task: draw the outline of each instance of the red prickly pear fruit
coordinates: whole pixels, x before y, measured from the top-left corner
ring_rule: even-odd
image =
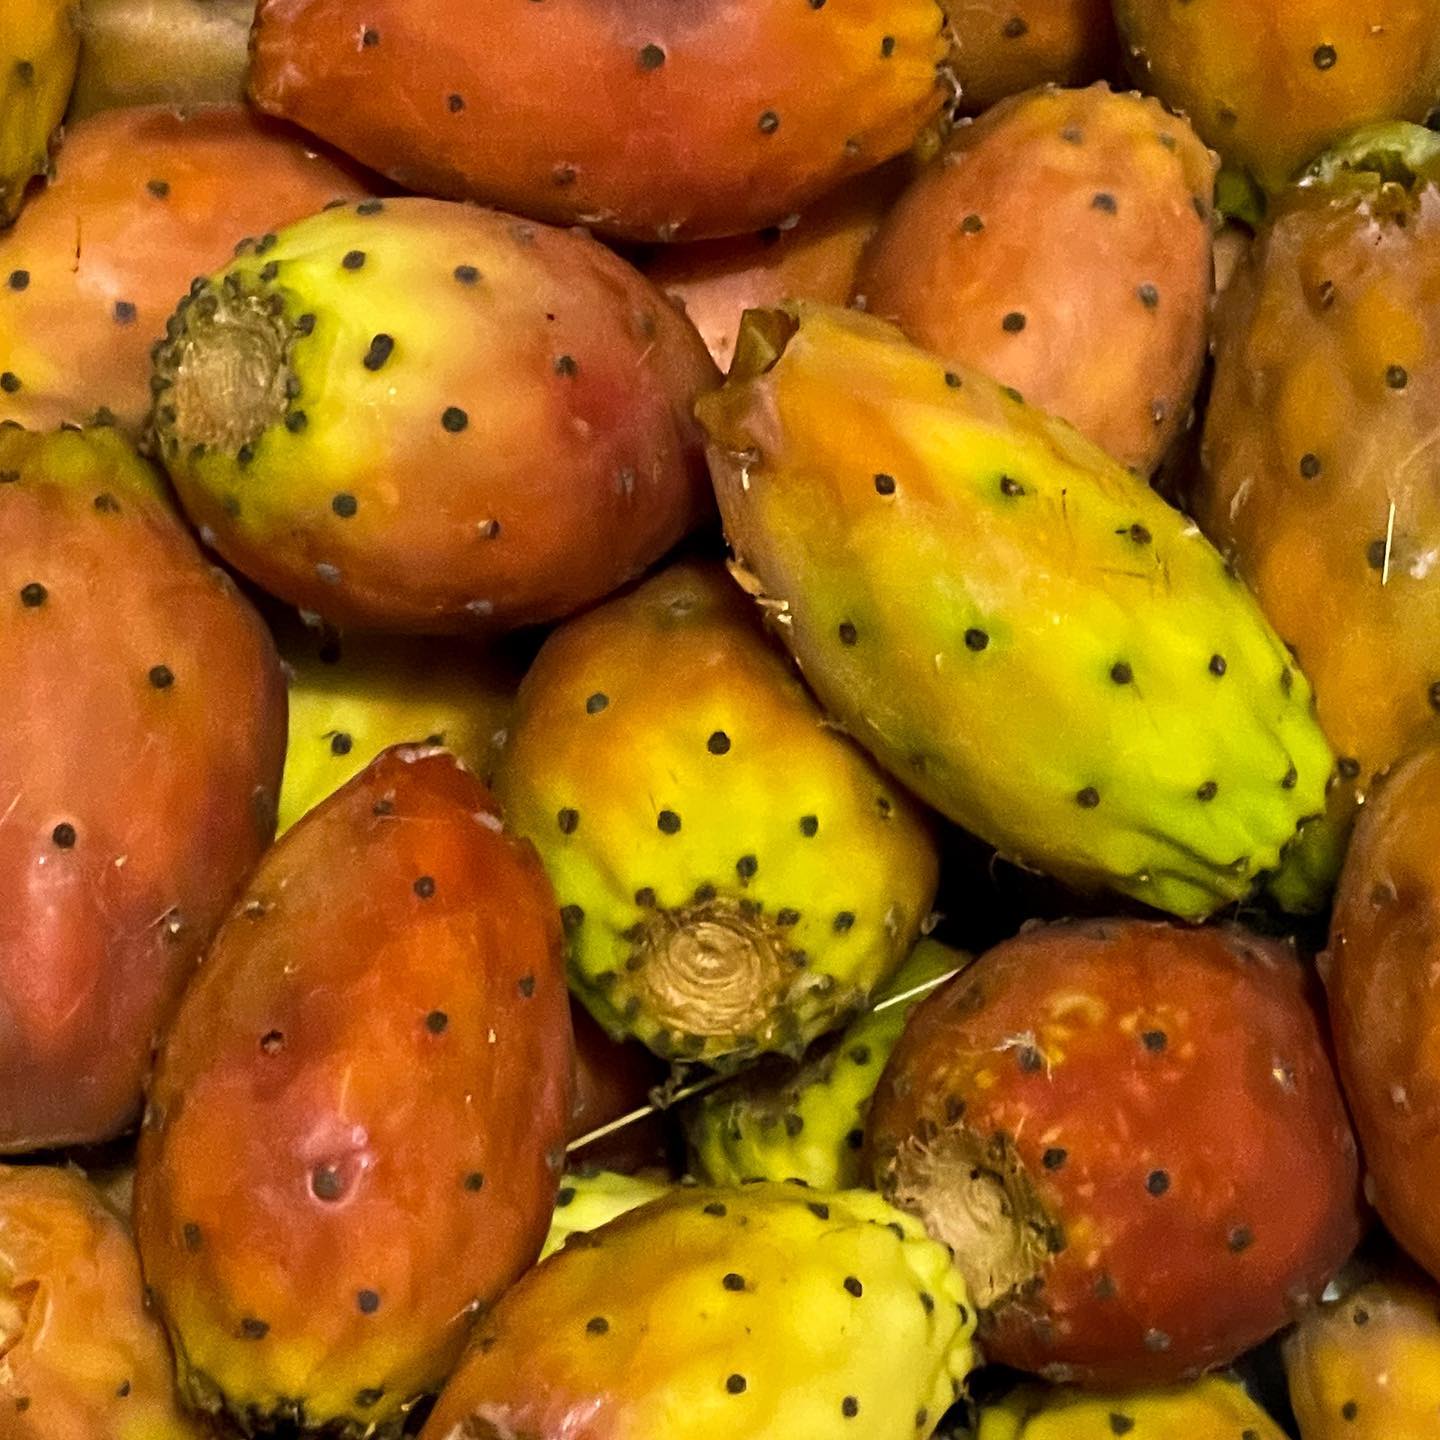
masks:
[[[842,6],[796,0],[749,0],[744,6],[591,0],[565,5],[482,6],[464,0],[263,0],[257,11],[249,92],[262,110],[297,122],[413,190],[451,198],[473,198],[558,224],[580,223],[603,233],[638,240],[702,239],[743,233],[783,221],[839,182],[904,152],[939,115],[947,87],[938,69],[948,56],[944,16],[937,0],[849,0]]]
[[[116,434],[103,430],[40,435],[0,425],[0,842],[0,1152],[96,1141],[118,1135],[137,1117],[152,1047],[197,959],[273,832],[285,736],[284,679],[268,631],[225,575],[208,564],[164,498],[158,478]]]
[[[952,66],[959,91],[959,110],[976,115],[1009,96],[1048,83],[1071,85],[1088,83],[1118,68],[1119,49],[1109,0],[944,0],[954,38]]]
[[[1341,1074],[1366,1161],[1367,1192],[1393,1235],[1433,1276],[1440,1280],[1440,1199],[1433,1179],[1440,1159],[1440,997],[1435,985],[1440,954],[1432,918],[1440,904],[1440,747],[1431,744],[1398,764],[1372,792],[1356,823],[1336,898],[1325,965],[1331,1023]]]
[[[12,231],[0,235],[0,361],[7,379],[0,385],[0,416],[39,430],[67,423],[110,421],[138,434],[149,411],[148,356],[177,301],[195,277],[223,263],[239,238],[298,219],[336,198],[363,198],[370,190],[287,127],[260,119],[237,105],[182,111],[161,107],[116,110],[69,127],[52,179]]]
[[[66,121],[71,124],[100,110],[162,104],[188,107],[202,104],[243,103],[248,62],[248,38],[254,15],[254,0],[82,0],[79,19],[82,41],[80,61]]]
[[[201,1440],[201,1426],[181,1413],[174,1391],[172,1360],[162,1328],[146,1307],[139,1260],[127,1228],[76,1170],[36,1165],[0,1168],[0,1346],[6,1362],[0,1369],[0,1434],[7,1440]]]
[[[714,512],[694,400],[719,379],[697,333],[635,269],[591,238],[468,205],[405,197],[333,209],[242,247],[231,265],[183,298],[155,360],[156,440],[183,503],[209,543],[258,584],[340,626],[418,633],[484,633],[559,618],[634,578]]]
[[[1148,475],[1184,426],[1204,360],[1212,273],[1211,207],[1216,161],[1188,125],[1154,100],[1096,85],[1079,91],[1048,88],[1010,98],[956,135],[900,198],[872,240],[856,280],[857,304],[900,326],[914,342],[954,362],[972,366],[1021,391],[1028,401],[1067,421],[1121,462]]]
[[[1361,1233],[1357,1153],[1303,967],[1290,948],[1231,929],[1188,929],[1161,923],[1116,920],[1034,928],[992,950],[914,1012],[885,1072],[869,1112],[868,1151],[878,1189],[952,1246],[979,1308],[986,1357],[1068,1383],[1109,1388],[1172,1383],[1233,1359],[1286,1324],[1341,1266]]]
[[[417,1398],[438,1386],[458,1359],[472,1321],[539,1254],[553,1207],[571,1106],[572,1043],[555,897],[530,846],[505,834],[487,791],[444,751],[394,747],[296,824],[268,854],[213,944],[162,1050],[142,1132],[136,1188],[136,1229],[146,1273],[175,1346],[183,1397],[254,1431],[279,1420],[350,1435],[396,1435]]]
[[[1406,0],[1381,6],[1357,5],[1350,0],[1211,0],[1195,6],[1170,0],[1114,0],[1115,15],[1132,72],[1143,89],[1190,117],[1202,137],[1222,153],[1227,163],[1249,171],[1266,189],[1280,189],[1322,149],[1356,126],[1392,119],[1422,120],[1440,96],[1440,4],[1435,0]]]

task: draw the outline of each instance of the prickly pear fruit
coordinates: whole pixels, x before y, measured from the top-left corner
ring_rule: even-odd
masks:
[[[794,1052],[856,1010],[901,963],[929,910],[938,876],[934,839],[914,803],[828,722],[718,566],[681,564],[564,627],[549,638],[524,682],[495,783],[510,824],[537,845],[564,908],[573,989],[611,1034],[635,1036],[665,1058],[722,1062],[769,1051]]]
[[[1303,968],[1290,948],[1231,929],[1186,929],[1162,923],[1120,921],[1064,924],[1030,930],[992,950],[912,1014],[872,1102],[866,1148],[880,1193],[925,1219],[932,1234],[951,1245],[981,1313],[986,1357],[1064,1382],[1107,1387],[1168,1384],[1230,1361],[1283,1326],[1344,1262],[1360,1233],[1357,1155]]]
[[[1210,200],[1215,162],[1188,124],[1145,96],[1117,94],[1101,83],[1084,90],[1041,89],[1006,101],[963,129],[907,190],[882,224],[860,267],[855,293],[870,313],[896,323],[919,345],[1018,388],[1029,402],[1064,419],[1121,462],[1148,475],[1184,425],[1204,359],[1212,272]]]
[[[425,199],[400,199],[333,210],[244,245],[232,265],[183,299],[155,361],[156,439],[183,502],[204,535],[229,561],[275,594],[335,622],[422,633],[486,631],[556,618],[607,593],[657,559],[710,511],[700,436],[690,408],[717,373],[696,332],[642,276],[595,240],[478,208]]]
[[[666,1066],[637,1042],[616,1043],[576,1000],[571,1005],[575,1045],[575,1102],[567,1137],[572,1143],[647,1104],[652,1090],[666,1080]],[[666,1139],[659,1115],[634,1122],[607,1136],[579,1147],[574,1158],[582,1164],[629,1172],[656,1161],[665,1155]]]
[[[491,775],[495,743],[505,728],[522,672],[515,656],[495,646],[484,650],[464,643],[316,632],[296,625],[280,632],[281,651],[289,676],[289,735],[279,812],[280,834],[388,747],[406,742],[446,747],[483,781]]]
[[[51,139],[63,116],[75,76],[79,45],[71,0],[5,0],[4,14],[0,16],[0,228],[12,221],[21,207],[30,180],[47,172]]]
[[[13,419],[35,429],[108,417],[138,434],[150,406],[148,351],[193,277],[225,262],[239,236],[311,213],[332,199],[364,197],[366,185],[309,147],[297,133],[231,105],[183,113],[160,107],[114,111],[71,126],[56,162],[54,178],[27,208],[22,223],[0,238],[0,418]]]
[[[449,1440],[456,1436],[563,1435],[577,1440],[733,1440],[842,1440],[861,1433],[869,1440],[905,1440],[930,1434],[972,1365],[972,1318],[958,1273],[920,1226],[867,1191],[819,1192],[791,1186],[763,1185],[742,1189],[683,1189],[619,1218],[582,1242],[575,1241],[523,1279],[490,1313],[422,1433],[422,1440]]]
[[[249,38],[255,0],[80,0],[78,23],[82,41],[79,66],[67,116],[69,123],[103,109],[161,104],[186,106],[244,102]]]
[[[162,1328],[145,1308],[138,1256],[124,1225],[77,1171],[40,1165],[0,1168],[0,1345],[6,1361],[0,1368],[0,1432],[9,1440],[199,1440],[200,1428],[181,1413],[174,1394],[172,1363]]]
[[[1188,115],[1203,138],[1233,164],[1246,168],[1266,189],[1279,189],[1326,146],[1355,126],[1391,119],[1421,120],[1440,96],[1440,2],[1415,0],[1381,7],[1357,6],[1345,0],[1215,0],[1194,6],[1170,0],[1114,0],[1115,14],[1137,84]]]
[[[1109,0],[944,0],[953,36],[952,67],[959,92],[959,109],[975,115],[1005,98],[1046,83],[1083,84],[1108,73],[1119,54]]]
[[[1304,1440],[1423,1440],[1434,1435],[1440,1408],[1440,1297],[1433,1282],[1400,1270],[1369,1280],[1337,1300],[1311,1310],[1285,1342],[1284,1356],[1290,1396]]]
[[[1280,197],[1217,310],[1215,376],[1203,440],[1203,474],[1193,507],[1208,535],[1231,557],[1314,684],[1320,723],[1341,757],[1332,814],[1347,819],[1376,776],[1422,738],[1440,738],[1440,667],[1433,641],[1440,624],[1440,466],[1432,452],[1433,415],[1440,402],[1440,367],[1431,363],[1440,335],[1428,298],[1440,281],[1440,138],[1417,126],[1387,126],[1364,132]]]
[[[872,317],[804,304],[749,314],[727,386],[700,402],[717,492],[744,582],[772,615],[823,703],[878,758],[939,810],[1010,855],[1084,888],[1105,884],[1180,916],[1201,917],[1248,892],[1257,874],[1277,864],[1301,821],[1322,809],[1332,758],[1311,713],[1310,690],[1250,596],[1192,524],[1077,433],[976,372],[947,366]]]
[[[647,276],[677,302],[699,331],[719,368],[729,369],[743,311],[799,298],[843,305],[849,301],[862,253],[903,183],[905,168],[898,164],[857,178],[816,202],[783,228],[776,225],[753,235],[663,247],[643,265]]]
[[[1324,961],[1332,1030],[1345,1092],[1366,1159],[1368,1193],[1394,1236],[1434,1276],[1440,1279],[1440,1195],[1433,1180],[1440,1162],[1440,990],[1436,990],[1440,952],[1431,918],[1440,906],[1440,749],[1431,744],[1392,770],[1361,811],[1346,859],[1332,917],[1329,949]]]
[[[162,494],[158,477],[111,431],[38,435],[0,425],[0,860],[0,1152],[101,1140],[118,1134],[136,1118],[156,1032],[167,1019],[202,949],[272,834],[286,728],[283,677],[267,631],[227,577],[207,564]]]
[[[876,994],[881,1007],[859,1018],[838,1036],[823,1038],[799,1066],[785,1060],[753,1069],[700,1099],[685,1119],[695,1174],[710,1184],[737,1185],[753,1180],[800,1181],[822,1189],[849,1189],[866,1183],[861,1164],[865,1120],[873,1091],[910,1012],[935,980],[965,965],[967,957],[938,942],[922,940],[898,972]]]
[[[417,1397],[438,1386],[460,1355],[472,1319],[534,1259],[545,1237],[563,1154],[570,1099],[571,1042],[554,899],[531,848],[504,833],[485,789],[441,750],[392,748],[299,823],[267,854],[190,987],[162,1051],[142,1131],[136,1187],[136,1229],[146,1274],[175,1345],[182,1395],[199,1410],[224,1413],[248,1431],[282,1420],[343,1435],[396,1435]]]
[[[670,1192],[674,1187],[665,1180],[643,1175],[627,1175],[605,1170],[572,1172],[562,1179],[549,1234],[541,1253],[541,1259],[547,1258],[565,1245],[573,1234],[588,1234],[615,1219]]]
[[[616,5],[609,0],[555,6],[477,7],[469,0],[262,0],[254,31],[251,95],[262,110],[299,123],[407,187],[430,194],[480,200],[560,224],[579,223],[608,234],[644,240],[698,239],[749,232],[785,219],[843,180],[902,153],[938,115],[946,88],[936,70],[948,53],[938,0],[859,0],[829,9],[788,0],[749,0],[742,11],[729,6]]]
[[[1268,1440],[1285,1440],[1285,1432],[1252,1400],[1242,1385],[1233,1379],[1210,1376],[1185,1385],[1109,1396],[1023,1386],[999,1403],[981,1410],[976,1440],[1113,1440],[1120,1435],[1134,1440]]]

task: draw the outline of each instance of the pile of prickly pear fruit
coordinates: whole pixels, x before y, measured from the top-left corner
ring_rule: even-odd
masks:
[[[0,0],[0,1440],[1440,1440],[1440,0],[626,0]]]

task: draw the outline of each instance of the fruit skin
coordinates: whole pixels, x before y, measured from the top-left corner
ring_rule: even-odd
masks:
[[[579,1002],[572,999],[571,1009],[575,1043],[575,1102],[566,1139],[572,1142],[648,1103],[651,1091],[666,1079],[666,1067],[644,1047],[634,1042],[620,1044],[611,1039]],[[612,1171],[628,1172],[664,1160],[666,1145],[664,1126],[658,1114],[581,1147],[573,1158],[587,1167],[603,1166]]]
[[[954,39],[952,63],[959,92],[959,109],[976,115],[1009,96],[1046,83],[1083,84],[1113,71],[1119,58],[1110,0],[945,0]]]
[[[1435,1047],[1440,1006],[1434,921],[1440,898],[1440,749],[1431,744],[1396,766],[1370,796],[1356,826],[1337,893],[1324,965],[1332,1030],[1343,1083],[1367,1164],[1367,1192],[1395,1238],[1434,1276],[1440,1279],[1440,1210],[1433,1179],[1440,1156],[1440,1054]]]
[[[1104,921],[1036,927],[993,949],[913,1013],[873,1099],[866,1145],[876,1187],[952,1247],[982,1316],[981,1335],[987,1358],[1066,1383],[1108,1388],[1174,1383],[1231,1360],[1287,1323],[1345,1261],[1360,1233],[1357,1152],[1324,1043],[1307,974],[1290,948],[1231,929],[1188,929],[1160,922]]]
[[[1285,1342],[1284,1357],[1291,1399],[1304,1440],[1421,1440],[1434,1433],[1435,1416],[1440,1413],[1440,1296],[1433,1282],[1398,1267],[1348,1291],[1342,1298],[1311,1310]]]
[[[945,365],[875,318],[803,303],[750,315],[727,386],[700,403],[716,491],[744,584],[759,596],[825,707],[911,789],[1005,854],[1083,888],[1111,887],[1182,916],[1198,918],[1241,896],[1280,859],[1298,824],[1321,810],[1332,759],[1312,715],[1309,689],[1252,599],[1195,527],[1093,445],[976,372]]]
[[[1101,1396],[1023,1386],[998,1404],[981,1410],[976,1440],[1111,1440],[1122,1435],[1141,1440],[1283,1440],[1286,1433],[1249,1396],[1242,1385],[1232,1379],[1210,1376],[1185,1385],[1157,1390]]]
[[[680,306],[699,331],[721,371],[729,368],[743,311],[799,298],[841,305],[848,303],[862,254],[904,182],[908,167],[899,163],[856,178],[809,206],[788,228],[772,227],[755,234],[663,247],[643,265],[646,275]]]
[[[1440,280],[1440,139],[1417,126],[1387,126],[1363,132],[1305,183],[1281,195],[1216,311],[1216,371],[1203,442],[1204,466],[1194,512],[1210,537],[1235,563],[1314,684],[1320,723],[1341,757],[1340,783],[1331,797],[1332,820],[1343,829],[1377,775],[1420,740],[1440,738],[1440,674],[1432,640],[1440,624],[1440,573],[1432,573],[1440,536],[1439,467],[1430,455],[1431,418],[1440,399],[1440,368],[1431,363],[1440,343],[1429,297]]]
[[[1440,5],[1434,0],[1402,0],[1377,9],[1335,0],[1222,0],[1193,7],[1170,0],[1114,0],[1115,15],[1137,85],[1188,116],[1202,137],[1234,165],[1248,169],[1265,188],[1278,191],[1331,142],[1358,125],[1390,119],[1421,120],[1440,95]]]
[[[822,1039],[800,1065],[785,1061],[745,1072],[737,1080],[702,1097],[684,1119],[695,1173],[705,1184],[738,1185],[752,1180],[799,1181],[821,1189],[849,1189],[866,1183],[861,1161],[865,1119],[874,1089],[909,1014],[922,997],[918,993],[905,1002],[860,1016],[842,1034]],[[935,941],[924,940],[874,998],[879,1002],[907,994],[968,963],[967,956]]]
[[[802,209],[836,184],[900,154],[938,117],[946,88],[936,70],[948,53],[938,0],[860,0],[827,10],[786,0],[719,0],[678,8],[662,1],[581,0],[564,6],[478,7],[466,0],[262,0],[257,12],[249,93],[262,110],[302,124],[413,191],[478,200],[559,224],[581,224],[605,234],[642,240],[702,239],[757,230]]]
[[[192,278],[226,261],[240,236],[307,215],[334,198],[364,198],[369,187],[335,162],[317,154],[297,133],[233,105],[180,112],[159,106],[114,111],[71,125],[55,164],[55,178],[28,205],[22,222],[0,240],[0,365],[13,379],[0,387],[0,416],[40,430],[110,415],[125,430],[139,434],[149,410],[149,350]]]
[[[717,565],[683,563],[561,628],[547,641],[524,682],[495,785],[511,826],[537,844],[567,919],[571,988],[612,1036],[631,1035],[665,1058],[724,1064],[770,1051],[798,1054],[813,1037],[842,1023],[900,965],[934,900],[938,863],[933,836],[918,807],[834,728],[764,635],[745,599]]]
[[[201,1430],[180,1412],[173,1390],[171,1357],[161,1327],[145,1308],[138,1255],[124,1225],[77,1170],[37,1165],[0,1168],[0,1338],[7,1362],[0,1370],[0,1432],[9,1440],[200,1440]]]
[[[898,200],[867,250],[856,281],[856,297],[870,313],[897,324],[916,344],[1020,389],[1029,402],[1066,420],[1112,456],[1144,475],[1153,470],[1186,422],[1204,358],[1212,276],[1211,205],[1216,162],[1188,124],[1145,96],[1113,93],[1103,82],[1083,90],[1044,88],[1006,100],[955,136]]]
[[[155,1034],[169,1016],[198,957],[273,832],[285,734],[284,679],[267,631],[228,578],[205,561],[166,501],[155,474],[111,431],[39,435],[0,425],[0,887],[0,1152],[107,1140],[136,1118]]]
[[[713,511],[692,402],[717,376],[698,334],[635,270],[594,240],[473,206],[412,198],[331,210],[247,245],[226,269],[182,300],[155,368],[157,442],[186,510],[220,554],[271,592],[338,625],[421,633],[487,632],[559,618],[639,574]]]
[[[79,45],[70,0],[6,0],[4,16],[0,18],[0,230],[19,214],[29,180],[47,172],[51,140],[61,121],[75,76]]]
[[[970,1366],[973,1320],[958,1272],[920,1226],[865,1190],[833,1193],[777,1184],[738,1189],[682,1189],[617,1219],[582,1242],[576,1239],[519,1282],[490,1313],[425,1427],[422,1440],[535,1434],[578,1440],[792,1440],[837,1440],[857,1434],[887,1440],[927,1435],[956,1395]]]
[[[289,733],[277,828],[282,835],[304,814],[355,775],[388,746],[410,742],[444,746],[485,782],[491,776],[496,744],[507,724],[522,671],[515,656],[495,646],[487,650],[457,642],[316,632],[295,624],[279,632],[289,683]]]
[[[81,38],[80,63],[67,115],[69,123],[104,109],[146,105],[240,104],[244,102],[249,32],[254,12],[254,0],[80,0],[78,22]]]
[[[540,1259],[545,1259],[565,1246],[573,1235],[586,1235],[617,1218],[670,1192],[674,1187],[664,1180],[644,1175],[626,1175],[604,1170],[568,1172],[562,1180],[550,1229]]]
[[[296,826],[267,854],[190,987],[160,1056],[140,1143],[135,1224],[145,1271],[175,1345],[182,1395],[199,1410],[225,1413],[248,1432],[280,1419],[342,1435],[396,1435],[416,1397],[438,1386],[458,1358],[472,1321],[537,1255],[551,1215],[571,1100],[571,1040],[553,895],[530,847],[504,833],[485,789],[442,750],[392,748]]]

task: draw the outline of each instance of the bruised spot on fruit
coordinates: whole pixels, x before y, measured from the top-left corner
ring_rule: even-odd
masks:
[[[1025,1292],[1041,1275],[1051,1253],[1051,1240],[1057,1227],[1045,1209],[1008,1135],[984,1137],[960,1124],[941,1127],[923,1126],[906,1135],[877,1176],[882,1194],[896,1206],[920,1217],[931,1235],[951,1247],[974,1305],[988,1311]]]

